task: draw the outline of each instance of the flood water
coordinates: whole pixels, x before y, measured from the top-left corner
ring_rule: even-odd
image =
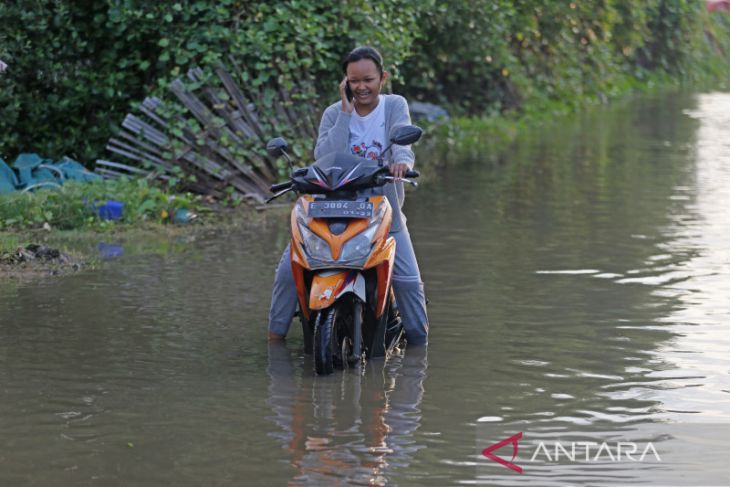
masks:
[[[31,283],[0,282],[0,486],[323,485],[730,485],[723,469],[706,459],[730,449],[730,386],[730,94],[666,94],[634,100],[530,131],[501,153],[490,151],[489,142],[449,161],[407,198],[406,212],[430,302],[430,346],[357,370],[314,378],[311,360],[302,353],[301,333],[296,322],[285,346],[269,346],[264,338],[272,273],[288,238],[288,217],[283,210],[239,231],[209,234],[177,245],[174,253],[126,253],[94,271]],[[600,443],[618,438],[652,441],[658,452],[671,459],[671,428],[697,426],[682,466],[665,462],[571,461],[553,466],[531,460],[528,440],[579,437]],[[525,434],[514,462],[525,469],[521,474],[487,458],[481,450],[519,431]],[[512,446],[494,453],[510,462]]]

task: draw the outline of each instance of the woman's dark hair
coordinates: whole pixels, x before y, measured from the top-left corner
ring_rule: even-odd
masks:
[[[351,51],[345,58],[342,65],[344,74],[346,74],[348,65],[353,62],[356,62],[364,59],[368,59],[374,62],[381,76],[383,73],[383,59],[380,53],[374,48],[370,46],[360,46]]]

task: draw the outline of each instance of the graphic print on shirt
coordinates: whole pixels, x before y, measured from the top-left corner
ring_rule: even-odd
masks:
[[[352,145],[351,150],[352,154],[372,160],[377,160],[380,156],[383,149],[382,143],[376,140],[372,140],[371,144],[369,146],[364,142]]]
[[[349,137],[348,144],[350,152],[354,155],[365,158],[369,160],[376,160],[381,156],[387,141],[385,130],[385,116],[384,101],[379,94],[379,101],[375,109],[365,116],[360,116],[355,109],[353,113],[349,125]]]

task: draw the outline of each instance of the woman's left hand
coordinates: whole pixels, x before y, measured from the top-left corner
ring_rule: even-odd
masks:
[[[404,178],[405,174],[409,169],[408,165],[404,163],[391,163],[389,166],[390,175],[396,178]]]

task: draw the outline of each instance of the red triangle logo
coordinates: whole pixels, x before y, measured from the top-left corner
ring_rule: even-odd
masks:
[[[486,448],[482,451],[482,455],[489,459],[498,463],[521,474],[524,469],[513,463],[518,453],[518,442],[522,437],[524,433],[520,432],[506,439],[500,441]],[[511,443],[513,447],[513,454],[512,459],[508,461],[491,453],[499,449]]]

